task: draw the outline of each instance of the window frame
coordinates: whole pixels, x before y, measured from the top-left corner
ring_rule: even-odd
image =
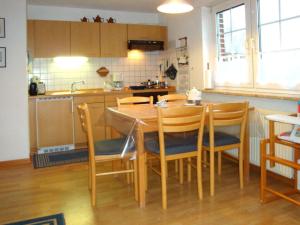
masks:
[[[214,44],[213,47],[213,52],[212,56],[213,68],[216,68],[217,64],[218,53],[218,49],[217,44],[218,46],[217,35],[217,13],[237,7],[244,4],[245,6],[245,13],[246,19],[245,17],[246,27],[246,40],[247,44],[245,43],[248,47],[245,47],[246,54],[245,54],[248,61],[249,66],[248,71],[248,77],[249,81],[248,83],[240,84],[236,85],[229,82],[222,85],[216,84],[217,89],[218,88],[252,88],[254,80],[253,81],[253,76],[251,75],[253,70],[252,65],[252,58],[251,54],[252,54],[248,41],[251,36],[251,24],[250,17],[251,19],[250,12],[250,0],[234,0],[225,2],[222,3],[217,5],[212,8],[212,21],[213,19],[212,27],[213,25],[212,39]]]
[[[231,0],[215,5],[212,9],[212,13],[211,17],[212,21],[212,52],[211,56],[212,68],[216,70],[218,53],[217,28],[217,13],[237,6],[245,3],[246,29],[246,45],[247,57],[249,61],[249,70],[248,74],[250,82],[248,84],[234,85],[229,82],[221,85],[215,83],[215,88],[218,89],[241,90],[244,91],[256,91],[269,93],[271,92],[273,93],[300,94],[300,84],[296,87],[292,89],[288,88],[284,88],[281,86],[276,86],[273,84],[259,84],[257,81],[259,76],[258,71],[259,60],[260,52],[260,45],[259,47],[260,40],[259,23],[258,0]],[[278,22],[282,20],[280,17]]]

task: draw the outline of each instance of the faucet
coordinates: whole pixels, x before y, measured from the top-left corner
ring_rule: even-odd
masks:
[[[85,84],[85,81],[83,80],[79,81],[72,82],[71,87],[71,93],[76,92],[74,91],[78,90],[76,87],[77,84]]]

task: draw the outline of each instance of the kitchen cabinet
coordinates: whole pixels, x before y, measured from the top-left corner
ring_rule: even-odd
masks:
[[[97,140],[104,140],[105,138],[105,112],[104,97],[102,96],[87,96],[85,97],[74,97],[74,126],[75,142],[76,148],[87,147],[87,140],[86,133],[83,132],[80,121],[79,115],[77,109],[78,104],[87,103],[89,107],[94,135],[94,139]]]
[[[101,56],[104,57],[127,57],[127,25],[125,24],[119,24],[101,23],[100,26],[100,31],[101,35],[100,39],[101,45]]]
[[[165,47],[166,49],[167,39],[167,27],[163,26],[151,25],[133,24],[129,24],[128,27],[128,40],[145,40],[164,41],[165,43]]]
[[[43,58],[61,56],[70,56],[70,23],[66,21],[56,21],[38,20],[34,20],[34,56],[38,58]]]
[[[36,117],[37,123],[36,127],[37,135],[37,140],[38,148],[65,145],[74,144],[73,135],[73,112],[72,97],[51,97],[45,98],[37,99],[36,106]]]
[[[28,20],[27,23],[27,50],[31,57],[34,57],[34,21],[32,20]]]
[[[113,94],[111,95],[105,95],[105,108],[110,107],[117,107],[117,98],[123,98],[132,96],[132,94]],[[106,133],[106,139],[111,139],[112,137],[116,138],[122,136],[116,131],[111,129],[111,127],[107,125],[109,118],[106,118],[106,127],[105,125]]]
[[[29,111],[29,127],[30,145],[30,152],[36,152],[37,148],[37,143],[36,126],[36,100],[34,99],[29,99],[28,103]]]
[[[100,28],[98,23],[73,22],[70,22],[71,30],[70,39],[71,37],[71,56],[78,56],[95,57],[99,57],[100,55],[100,42],[99,44],[100,37]]]

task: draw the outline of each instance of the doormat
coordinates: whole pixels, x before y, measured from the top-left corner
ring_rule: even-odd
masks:
[[[64,216],[61,212],[60,214],[51,215],[49,216],[36,218],[27,220],[10,223],[5,225],[41,225],[65,225],[65,221]]]
[[[74,150],[58,152],[50,153],[38,154],[34,154],[32,159],[34,168],[42,168],[60,165],[62,165],[74,163],[87,162],[88,160],[88,150],[86,149],[77,149],[79,150]]]

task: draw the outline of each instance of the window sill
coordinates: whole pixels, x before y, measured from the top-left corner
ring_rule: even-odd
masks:
[[[225,95],[240,96],[254,97],[261,98],[266,98],[283,100],[298,101],[300,100],[300,95],[298,94],[292,94],[276,93],[258,92],[256,89],[255,92],[251,91],[232,90],[222,89],[203,89],[202,92],[203,93],[221,94]]]

